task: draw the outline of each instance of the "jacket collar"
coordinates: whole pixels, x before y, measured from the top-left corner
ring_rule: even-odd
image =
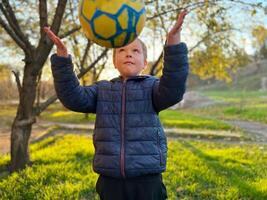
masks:
[[[150,75],[136,75],[138,76],[133,76],[128,78],[127,81],[130,80],[140,80],[145,79],[150,77]],[[116,82],[117,81],[122,82],[123,78],[122,80],[122,76],[119,76],[110,80],[112,82]]]

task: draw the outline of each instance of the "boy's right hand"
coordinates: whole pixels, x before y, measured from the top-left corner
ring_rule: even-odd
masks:
[[[68,57],[68,52],[66,47],[59,37],[54,34],[50,29],[50,27],[45,27],[43,28],[47,35],[52,41],[56,46],[57,48],[57,55],[63,57]]]

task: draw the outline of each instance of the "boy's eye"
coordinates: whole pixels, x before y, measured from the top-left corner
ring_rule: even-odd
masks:
[[[119,53],[120,52],[124,51],[124,49],[119,49]]]
[[[139,52],[139,50],[138,49],[134,49],[134,52]]]

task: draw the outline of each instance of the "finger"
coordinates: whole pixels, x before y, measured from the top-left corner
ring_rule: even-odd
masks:
[[[55,44],[56,45],[58,49],[65,50],[66,52],[67,49],[65,45],[60,38],[57,38]]]
[[[48,36],[57,47],[61,49],[66,49],[65,45],[64,44],[59,37],[54,34],[50,29],[50,27],[44,27],[44,31],[46,32]]]
[[[177,30],[181,29],[182,24],[183,24],[184,19],[187,14],[187,11],[185,10],[183,10],[179,15],[175,25],[174,28],[175,29]]]
[[[58,37],[49,29],[45,29],[45,31],[49,37],[54,38]]]
[[[187,16],[188,12],[185,8],[181,13],[184,17],[186,14]]]
[[[183,20],[179,20],[179,22],[178,20],[173,29],[177,31],[181,29],[183,22]]]
[[[57,37],[56,37],[52,35],[48,35],[48,36],[52,41],[54,43],[57,45],[59,43]]]
[[[46,31],[47,35],[49,33],[53,33],[50,29],[50,27],[44,27],[43,29],[45,33]]]
[[[65,46],[61,39],[60,38],[56,36],[55,38],[54,36],[54,39],[57,44],[61,46]]]
[[[187,11],[185,10],[183,11],[179,14],[177,22],[179,22],[183,21],[186,15],[187,15]]]
[[[62,45],[62,43],[59,37],[58,37],[49,29],[45,29],[45,31],[47,34],[47,35],[53,42],[54,43],[57,45],[63,46]]]
[[[52,38],[56,38],[57,36],[51,31],[49,27],[44,27],[44,31],[46,32],[50,39],[51,38],[52,40]]]

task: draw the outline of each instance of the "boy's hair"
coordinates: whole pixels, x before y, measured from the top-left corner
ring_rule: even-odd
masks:
[[[141,39],[137,38],[137,39],[141,44],[144,56],[145,61],[147,58],[147,48],[145,44]],[[113,61],[115,59],[116,53],[116,48],[114,48],[113,51]]]

